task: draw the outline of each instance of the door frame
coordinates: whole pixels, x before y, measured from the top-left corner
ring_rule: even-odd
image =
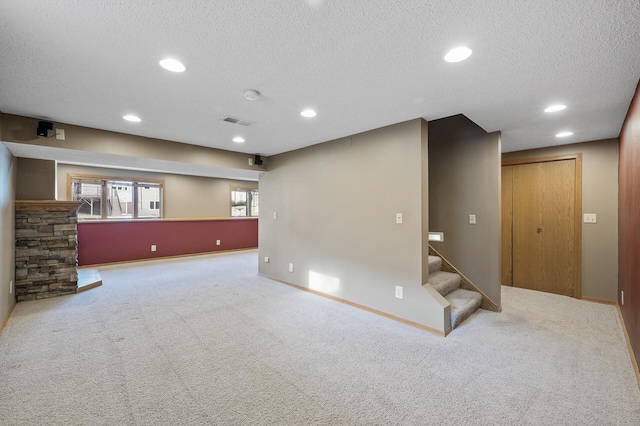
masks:
[[[575,279],[574,286],[574,298],[581,299],[581,281],[582,259],[582,153],[577,154],[554,156],[534,158],[526,158],[502,161],[500,166],[508,166],[537,163],[571,160],[575,160],[575,210],[574,214],[575,244],[575,249],[574,253],[575,259],[575,268],[574,275]],[[512,286],[513,284],[513,252],[512,255],[512,263],[511,267],[512,277]]]

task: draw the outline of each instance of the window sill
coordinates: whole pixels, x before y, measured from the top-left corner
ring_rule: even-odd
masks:
[[[209,218],[163,218],[117,219],[78,219],[78,223],[86,224],[95,223],[133,223],[156,222],[177,222],[200,221],[212,221],[235,220],[257,220],[259,217],[211,217]]]

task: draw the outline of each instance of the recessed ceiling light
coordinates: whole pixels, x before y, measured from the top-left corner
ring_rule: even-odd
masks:
[[[309,118],[314,117],[318,114],[313,110],[309,109],[304,109],[300,114],[301,116]]]
[[[237,143],[241,143],[245,142],[245,139],[239,136],[232,138],[233,142]]]
[[[186,70],[186,68],[182,63],[177,60],[169,58],[167,58],[160,61],[159,62],[160,65],[165,69],[169,71],[176,72],[182,72]]]
[[[317,8],[321,7],[324,0],[306,0],[307,5],[312,8]]]
[[[254,101],[259,99],[261,97],[261,93],[259,91],[252,89],[246,89],[243,94],[246,99]]]
[[[569,131],[564,131],[557,134],[556,133],[556,137],[561,138],[567,137],[573,135],[573,132]]]
[[[548,107],[543,111],[548,112],[555,112],[563,110],[566,108],[566,105],[559,104],[555,104]]]
[[[141,118],[137,117],[139,116],[131,115],[124,115],[123,118],[124,119],[131,122],[141,122]]]
[[[448,62],[458,62],[466,59],[472,54],[472,50],[466,47],[462,46],[461,47],[457,47],[451,50],[445,55],[444,59]]]

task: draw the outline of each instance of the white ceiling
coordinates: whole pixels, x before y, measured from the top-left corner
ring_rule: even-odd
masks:
[[[489,132],[502,131],[502,152],[617,137],[640,76],[640,0],[429,0],[275,0],[271,1],[151,0],[72,1],[68,0],[0,0],[0,111],[90,127],[248,153],[272,155],[418,117],[432,120],[462,113]],[[449,64],[442,60],[446,52],[461,44],[474,50],[467,61]],[[157,64],[163,57],[176,57],[188,67],[183,74],[168,73]],[[221,121],[226,114],[256,123],[248,128]],[[553,114],[543,113],[544,107],[557,102],[567,104],[567,110]],[[253,102],[242,97],[245,89],[258,89],[264,97]],[[135,112],[144,120],[140,124],[123,121],[122,115]],[[304,119],[298,113],[309,106],[319,113],[314,119]],[[575,135],[560,140],[553,135],[568,128]],[[245,136],[245,144],[235,144],[230,140],[237,135]]]

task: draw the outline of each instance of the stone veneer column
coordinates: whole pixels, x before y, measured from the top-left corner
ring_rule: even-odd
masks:
[[[50,200],[15,200],[15,232],[16,244],[15,249],[16,281],[15,288],[17,301],[40,299],[74,293],[77,289],[77,209],[81,203]]]

